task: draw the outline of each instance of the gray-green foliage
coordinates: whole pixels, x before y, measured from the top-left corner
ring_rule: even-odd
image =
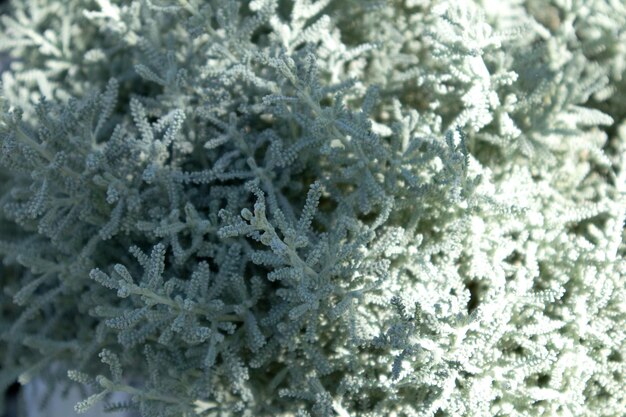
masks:
[[[565,1],[293,0],[213,1],[32,0],[13,3],[10,14],[3,16],[0,44],[14,59],[2,79],[0,217],[0,253],[3,259],[0,322],[0,386],[38,376],[60,384],[78,383],[86,388],[79,412],[117,392],[127,392],[133,401],[109,408],[138,407],[144,416],[616,416],[626,410],[626,315],[624,222],[626,214],[626,7],[618,0]]]

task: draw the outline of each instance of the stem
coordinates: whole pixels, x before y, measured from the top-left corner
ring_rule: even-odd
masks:
[[[110,388],[115,391],[119,391],[123,392],[150,400],[161,401],[173,404],[182,405],[180,399],[175,397],[165,395],[161,393],[149,391],[143,391],[128,385],[121,385],[115,384]]]
[[[199,14],[198,10],[187,0],[179,0],[179,2],[183,8],[193,15],[196,16]]]
[[[155,301],[158,303],[171,307],[179,312],[183,311],[178,304],[169,298],[160,295],[152,291],[135,285],[136,288],[135,293]],[[218,316],[212,321],[223,322],[244,322],[243,318],[235,314],[223,314]],[[193,313],[210,317],[211,313],[198,306],[194,306],[191,310]]]
[[[30,147],[36,151],[39,155],[49,162],[53,161],[54,157],[51,153],[37,142],[31,138],[18,127],[16,130],[18,138],[22,143]],[[77,180],[80,179],[80,175],[64,166],[60,168],[64,174]]]

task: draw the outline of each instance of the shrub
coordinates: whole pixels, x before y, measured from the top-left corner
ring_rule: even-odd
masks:
[[[0,47],[11,55],[11,69],[3,74],[0,119],[0,255],[3,261],[0,327],[1,387],[39,377],[56,386],[84,385],[85,399],[75,407],[80,412],[115,392],[127,392],[132,402],[108,405],[111,409],[139,408],[143,416],[617,416],[626,409],[626,315],[624,222],[626,214],[626,7],[614,0],[565,1],[293,0],[140,0],[15,1],[1,21]]]

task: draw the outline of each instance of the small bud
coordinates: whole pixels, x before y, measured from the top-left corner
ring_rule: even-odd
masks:
[[[252,221],[253,217],[254,217],[252,213],[249,209],[245,208],[241,210],[241,217],[248,221]]]

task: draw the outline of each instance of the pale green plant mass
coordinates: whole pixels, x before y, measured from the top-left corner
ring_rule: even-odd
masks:
[[[112,410],[136,407],[143,416],[357,417],[413,416],[623,416],[626,412],[626,98],[626,6],[619,0],[510,0],[504,1],[362,0],[27,0],[13,1],[1,18],[0,49],[11,55],[10,69],[2,74],[0,122],[0,387],[41,377],[53,386],[82,386],[85,399],[75,407],[80,412],[118,392],[128,393],[131,402],[107,405]]]

